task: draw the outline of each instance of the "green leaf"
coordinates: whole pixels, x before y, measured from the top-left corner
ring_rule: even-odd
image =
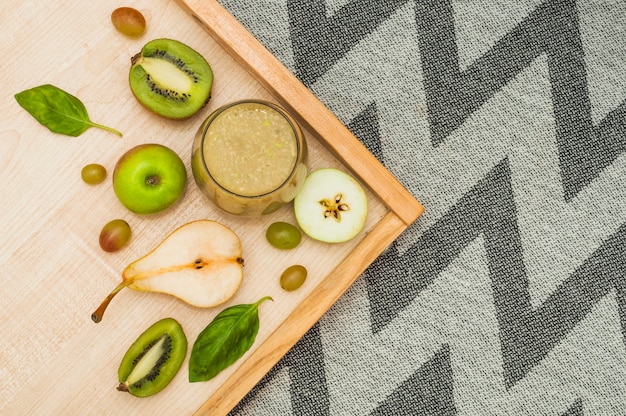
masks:
[[[273,299],[267,295],[253,304],[244,304],[232,306],[220,312],[206,328],[200,333],[193,346],[189,362],[189,382],[207,381],[214,377],[223,370],[231,365],[247,352],[254,343],[259,327],[258,307],[262,302]]]
[[[53,132],[75,137],[79,136],[86,130],[91,127],[97,127],[114,133],[123,136],[120,132],[112,128],[95,123],[90,120],[86,109],[83,103],[76,97],[50,84],[45,84],[15,94],[15,98],[20,106],[28,112],[43,125]]]

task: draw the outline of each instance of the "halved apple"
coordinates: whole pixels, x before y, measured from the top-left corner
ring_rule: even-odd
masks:
[[[368,201],[364,190],[357,180],[343,171],[335,168],[321,168],[310,173],[294,200],[294,212],[298,224],[304,233],[314,239],[331,243],[345,242],[355,237],[364,228],[368,210]]]
[[[140,291],[165,293],[176,297],[194,306],[207,308],[222,304],[229,300],[237,291],[243,278],[242,246],[239,238],[232,230],[220,223],[209,220],[196,220],[188,223],[176,229],[149,253],[128,265],[122,273],[122,281],[105,299],[92,315],[93,322],[100,322],[106,308],[114,296],[125,287]]]

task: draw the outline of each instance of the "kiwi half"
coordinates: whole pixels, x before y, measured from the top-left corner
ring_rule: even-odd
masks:
[[[204,107],[210,98],[213,81],[213,73],[211,67],[204,57],[190,47],[176,40],[162,38],[150,41],[142,48],[141,52],[132,57],[129,78],[130,87],[134,95],[141,104],[155,113],[167,118],[178,119],[188,118]]]
[[[146,397],[157,393],[167,386],[181,367],[187,352],[187,339],[179,323],[172,318],[165,318],[155,323],[139,336],[126,353],[123,358],[118,371],[119,384],[117,390],[129,393],[138,397]]]

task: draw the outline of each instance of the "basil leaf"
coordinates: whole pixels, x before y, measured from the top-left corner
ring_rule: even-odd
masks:
[[[83,103],[76,97],[50,84],[45,84],[15,94],[15,98],[19,105],[28,112],[43,125],[53,132],[75,137],[79,136],[86,130],[91,127],[97,127],[117,134],[123,136],[120,132],[112,128],[95,123],[90,120],[86,109]]]
[[[244,304],[232,306],[220,312],[206,328],[200,333],[193,346],[189,362],[189,382],[208,381],[236,361],[247,352],[254,343],[259,328],[258,305],[267,300],[273,300],[269,295],[252,304]]]

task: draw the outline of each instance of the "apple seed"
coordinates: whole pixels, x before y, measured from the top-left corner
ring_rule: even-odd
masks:
[[[319,202],[325,209],[324,214],[324,218],[333,217],[338,221],[341,221],[341,212],[349,211],[350,209],[349,205],[341,202],[343,198],[343,194],[338,194],[334,197],[334,203],[327,199],[320,200]]]

